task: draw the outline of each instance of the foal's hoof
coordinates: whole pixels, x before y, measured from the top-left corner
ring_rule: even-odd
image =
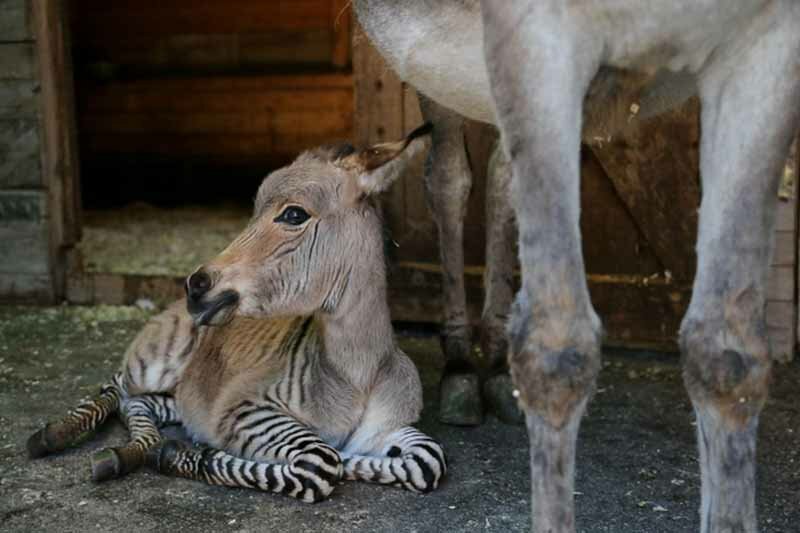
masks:
[[[105,481],[119,477],[123,474],[122,462],[118,453],[113,448],[107,448],[93,454],[91,461],[92,481],[99,482]]]
[[[149,449],[146,453],[146,465],[163,474],[168,474],[172,473],[178,460],[179,453],[187,448],[185,444],[176,440],[168,440],[160,442],[160,444]]]
[[[524,412],[519,408],[517,399],[514,395],[515,388],[508,373],[502,373],[491,377],[485,381],[483,391],[490,410],[493,413],[503,422],[510,424],[521,425],[525,423],[525,419]]]
[[[439,419],[442,423],[458,426],[473,426],[481,424],[483,420],[483,408],[480,390],[480,384],[477,374],[473,373],[466,374],[462,373],[445,374],[440,385],[440,396]]]
[[[31,459],[35,459],[43,457],[53,452],[52,446],[48,443],[47,436],[47,426],[44,428],[39,430],[29,437],[26,444],[28,454]]]

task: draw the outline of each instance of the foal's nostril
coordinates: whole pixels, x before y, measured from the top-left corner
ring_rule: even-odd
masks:
[[[211,277],[202,269],[194,273],[188,278],[186,286],[187,294],[190,299],[196,299],[201,297],[211,289]]]

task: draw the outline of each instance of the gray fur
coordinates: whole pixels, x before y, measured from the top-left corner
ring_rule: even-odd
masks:
[[[703,193],[698,240],[698,268],[691,302],[681,330],[687,387],[698,417],[702,478],[701,532],[755,532],[755,427],[767,393],[770,368],[769,350],[764,328],[765,295],[778,179],[800,112],[800,3],[795,0],[625,0],[614,2],[591,0],[406,0],[356,0],[354,6],[364,29],[403,79],[437,102],[469,117],[498,125],[512,170],[512,197],[518,223],[523,285],[512,322],[511,367],[528,415],[533,473],[533,530],[539,532],[575,531],[573,508],[562,500],[572,497],[574,438],[599,365],[599,322],[590,303],[584,273],[579,230],[579,147],[582,139],[608,138],[623,121],[641,119],[685,99],[696,89],[702,101],[701,169]],[[742,367],[726,352],[741,354]],[[576,364],[557,364],[561,356]]]

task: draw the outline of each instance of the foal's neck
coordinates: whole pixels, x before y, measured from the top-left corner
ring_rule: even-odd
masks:
[[[387,299],[385,272],[382,263],[380,267],[353,274],[346,293],[336,311],[332,313],[323,313],[319,316],[324,344],[325,358],[342,376],[359,389],[365,389],[371,387],[382,363],[397,352]]]

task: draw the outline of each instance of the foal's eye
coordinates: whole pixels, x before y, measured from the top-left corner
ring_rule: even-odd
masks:
[[[310,216],[305,210],[297,206],[287,206],[279,216],[274,219],[274,222],[283,223],[295,226],[299,226],[308,220]]]

